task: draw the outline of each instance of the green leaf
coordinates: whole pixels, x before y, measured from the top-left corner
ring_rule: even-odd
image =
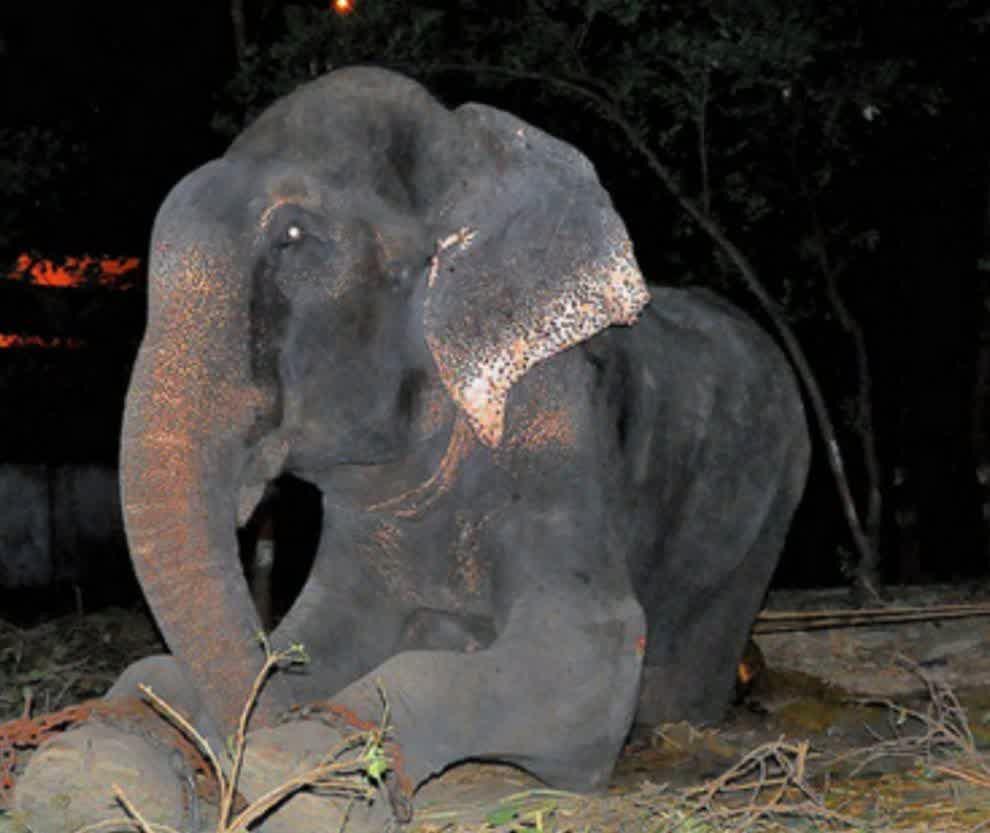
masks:
[[[519,808],[515,805],[508,805],[497,808],[486,815],[486,823],[494,827],[505,825],[517,818],[519,813]]]
[[[373,744],[367,750],[364,757],[365,770],[368,777],[376,782],[380,782],[390,767],[388,759],[381,746],[377,744]]]

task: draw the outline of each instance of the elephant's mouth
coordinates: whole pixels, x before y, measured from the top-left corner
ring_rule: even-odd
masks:
[[[328,443],[326,424],[315,421],[294,430],[281,432],[280,436],[290,450],[284,461],[283,469],[301,473],[305,477],[320,481],[341,467],[367,467],[396,465],[410,457],[408,431],[378,429],[372,424],[359,425],[334,437],[332,443]]]
[[[300,594],[311,573],[322,537],[332,523],[325,515],[324,488],[339,500],[352,501],[370,511],[385,511],[400,518],[417,515],[448,491],[457,477],[459,468],[475,446],[474,436],[465,418],[457,417],[446,431],[438,431],[414,450],[386,458],[348,457],[321,458],[319,467],[292,452],[285,463],[292,472],[312,472],[311,481],[303,474],[284,474],[269,483],[256,507],[238,532],[241,560],[256,608],[267,631],[273,629],[286,614]],[[384,501],[369,502],[369,495],[381,496],[384,484],[392,496]]]
[[[309,578],[318,550],[324,521],[322,493],[315,485],[292,475],[283,475],[270,483],[263,497],[246,522],[237,532],[241,562],[254,602],[266,631],[271,632],[291,608]]]

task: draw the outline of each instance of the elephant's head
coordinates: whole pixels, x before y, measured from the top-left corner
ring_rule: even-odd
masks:
[[[502,112],[474,104],[447,111],[414,82],[375,69],[350,69],[314,81],[275,104],[238,138],[225,155],[190,174],[169,194],[155,223],[150,262],[149,322],[128,394],[122,446],[122,487],[128,536],[138,575],[170,648],[197,680],[209,710],[225,729],[231,727],[261,659],[256,636],[260,626],[237,562],[235,528],[264,482],[298,459],[311,466],[368,465],[400,459],[417,439],[409,427],[409,382],[425,375],[436,379],[479,442],[493,448],[501,443],[506,398],[513,383],[536,363],[616,323],[632,323],[648,298],[625,231],[588,161],[573,148]]]

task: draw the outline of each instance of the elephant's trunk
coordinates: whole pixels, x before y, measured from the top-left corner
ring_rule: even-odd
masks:
[[[248,301],[235,292],[230,260],[196,245],[176,245],[176,237],[164,234],[170,245],[152,251],[149,320],[154,322],[138,354],[126,403],[121,450],[121,489],[126,531],[136,573],[170,650],[185,667],[220,730],[231,731],[264,656],[258,637],[262,629],[238,560],[236,538],[236,493],[245,437],[262,404],[258,390],[250,384],[249,361],[244,358]]]

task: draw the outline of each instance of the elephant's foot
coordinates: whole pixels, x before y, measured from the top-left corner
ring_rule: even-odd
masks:
[[[272,728],[265,728],[249,733],[238,789],[250,801],[255,801],[270,791],[292,781],[318,765],[341,743],[343,735],[324,723],[311,720],[300,720]],[[265,817],[262,826],[251,829],[269,833],[315,833],[327,830],[344,830],[348,833],[385,830],[394,817],[391,805],[381,790],[373,791],[371,799],[302,790],[278,805]]]
[[[128,817],[114,793],[115,786],[120,789],[148,822],[181,831],[196,831],[200,828],[199,809],[194,779],[181,754],[173,753],[141,735],[98,723],[87,723],[53,738],[36,751],[16,784],[15,807],[32,833],[70,833],[86,825],[112,820],[125,821]]]

